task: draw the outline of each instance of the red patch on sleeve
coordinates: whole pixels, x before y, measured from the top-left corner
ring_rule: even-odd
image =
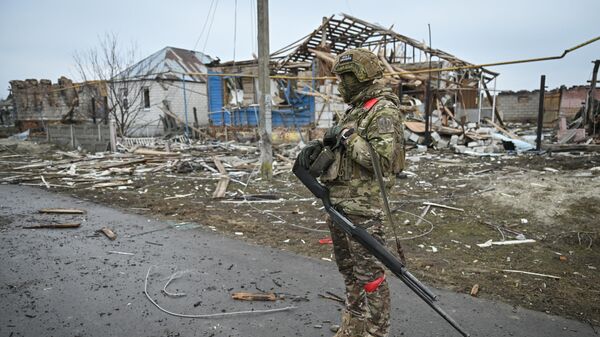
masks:
[[[364,288],[367,293],[371,293],[377,290],[377,289],[380,285],[385,279],[385,274],[380,277],[364,285]]]
[[[363,108],[363,109],[368,110],[369,110],[378,102],[378,98],[372,98],[370,99],[364,103]]]

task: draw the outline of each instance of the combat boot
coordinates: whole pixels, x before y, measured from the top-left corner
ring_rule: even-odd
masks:
[[[334,337],[367,337],[371,335],[366,335],[366,322],[364,317],[355,316],[350,311],[344,310],[342,314],[342,318],[340,326]]]

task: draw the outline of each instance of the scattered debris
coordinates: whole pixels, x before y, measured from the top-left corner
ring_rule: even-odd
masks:
[[[525,271],[515,270],[508,270],[506,269],[502,271],[504,272],[511,273],[518,273],[536,276],[552,278],[558,280],[562,277],[552,275],[537,273]]]
[[[440,204],[428,202],[423,202],[423,205],[431,206],[435,207],[442,208],[464,212],[464,209],[460,208],[453,207]]]
[[[228,312],[224,312],[209,314],[181,314],[170,311],[165,309],[161,306],[152,298],[148,292],[148,281],[151,271],[154,266],[150,266],[146,274],[144,281],[144,293],[149,301],[156,307],[161,311],[167,314],[178,317],[191,318],[208,318],[240,315],[257,314],[272,313],[284,311],[292,310],[296,308],[295,306],[289,306],[281,308],[272,309],[256,310],[253,309],[251,310]]]
[[[337,302],[344,303],[345,303],[345,300],[339,296],[335,294],[328,291],[327,290],[326,294],[318,294],[319,297],[332,300]]]
[[[474,297],[477,297],[478,294],[480,289],[479,284],[474,284],[472,288],[471,287],[470,295]]]
[[[126,255],[134,255],[136,254],[128,252],[114,251],[108,251],[109,254]]]
[[[535,243],[536,241],[537,240],[529,239],[525,239],[523,240],[514,240],[498,241],[487,240],[485,243],[479,244],[476,245],[482,248],[490,247],[493,245],[511,245],[529,243]]]

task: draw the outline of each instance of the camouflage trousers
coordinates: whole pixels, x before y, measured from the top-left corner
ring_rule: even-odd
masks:
[[[340,328],[335,337],[384,337],[388,335],[390,323],[390,295],[387,282],[385,278],[373,292],[366,292],[365,285],[379,278],[384,276],[384,265],[378,260],[359,243],[352,239],[343,231],[335,226],[329,218],[328,223],[332,238],[335,257],[338,268],[344,279],[345,284],[346,300],[345,307]],[[366,229],[375,239],[384,244],[385,240],[383,225],[382,221],[360,216],[346,215],[349,220],[356,225]]]

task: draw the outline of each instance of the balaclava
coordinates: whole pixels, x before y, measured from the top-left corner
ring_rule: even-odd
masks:
[[[367,87],[372,84],[373,81],[369,81],[359,82],[356,76],[351,72],[346,72],[341,74],[340,73],[341,80],[338,85],[338,89],[345,103],[349,103],[361,92]]]

